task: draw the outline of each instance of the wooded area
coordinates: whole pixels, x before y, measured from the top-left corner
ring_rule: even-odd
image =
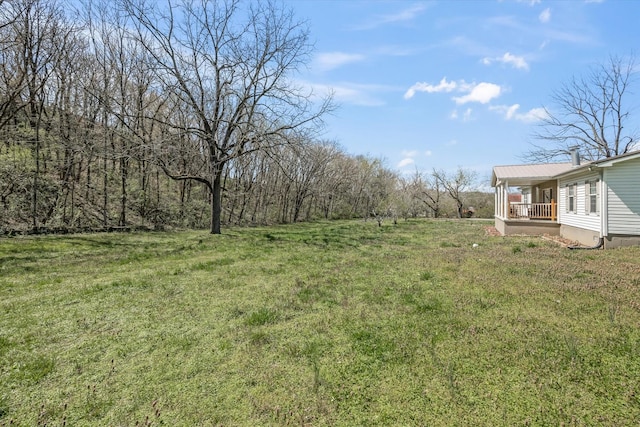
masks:
[[[57,0],[0,0],[0,230],[72,229],[126,227],[209,227],[212,233],[220,233],[221,224],[260,224],[293,222],[321,218],[439,216],[463,216],[471,204],[479,215],[491,216],[493,205],[491,195],[469,192],[475,183],[473,173],[460,168],[454,175],[435,170],[402,178],[379,159],[348,153],[334,141],[322,140],[322,117],[336,109],[330,99],[322,99],[294,82],[296,70],[308,62],[311,52],[308,29],[291,12],[272,3],[244,3],[236,1],[168,4],[140,0],[92,1],[77,12]]]

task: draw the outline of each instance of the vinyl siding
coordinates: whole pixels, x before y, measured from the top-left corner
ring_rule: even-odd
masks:
[[[585,209],[585,181],[600,179],[597,171],[577,176],[559,180],[558,214],[559,218],[559,223],[562,224],[594,231],[600,231],[601,223],[601,216],[597,214],[586,214]],[[577,184],[575,199],[576,208],[575,212],[567,212],[567,184]]]
[[[640,159],[635,159],[616,164],[604,170],[604,178],[607,184],[608,213],[607,211],[608,228],[609,234],[618,235],[640,235]]]

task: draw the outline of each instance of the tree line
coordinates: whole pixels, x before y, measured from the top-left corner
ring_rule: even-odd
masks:
[[[220,233],[222,225],[283,223],[323,218],[439,216],[462,216],[468,214],[465,198],[473,200],[479,210],[492,208],[491,199],[469,191],[475,186],[475,174],[461,168],[454,174],[435,170],[403,178],[378,159],[349,154],[335,142],[321,139],[324,116],[335,109],[330,97],[321,98],[295,82],[296,70],[308,63],[312,50],[308,28],[289,10],[270,2],[211,1],[167,3],[143,0],[86,1],[78,12],[58,0],[0,0],[0,229],[147,227],[208,227],[212,233]]]

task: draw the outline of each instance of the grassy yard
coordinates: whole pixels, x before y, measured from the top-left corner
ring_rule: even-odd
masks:
[[[0,426],[18,425],[203,426],[305,425],[312,426],[392,426],[639,425],[640,417],[640,247],[601,251],[572,251],[537,237],[491,237],[484,232],[488,222],[414,220],[393,225],[359,221],[330,222],[263,228],[232,229],[221,235],[191,232],[20,237],[0,239]]]

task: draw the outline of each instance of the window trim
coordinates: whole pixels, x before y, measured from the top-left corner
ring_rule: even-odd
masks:
[[[565,204],[566,202],[565,211],[568,213],[572,213],[577,214],[577,183],[574,182],[570,184],[566,184],[566,197]]]
[[[593,215],[598,216],[600,213],[600,180],[596,178],[597,179],[585,180],[585,215]],[[595,206],[595,210],[592,210],[592,200]],[[591,192],[593,188],[594,192]]]

